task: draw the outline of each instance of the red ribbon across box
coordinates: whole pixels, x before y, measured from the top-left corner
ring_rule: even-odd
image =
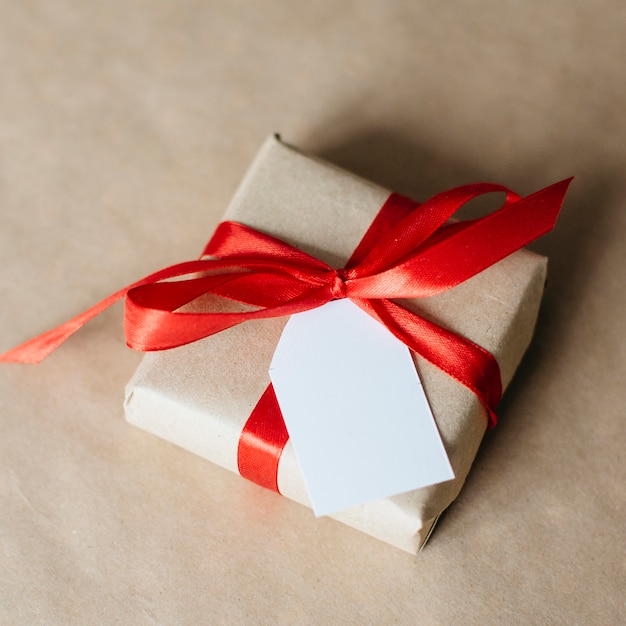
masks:
[[[221,222],[199,259],[167,267],[122,289],[71,320],[1,355],[0,362],[36,363],[42,360],[89,320],[126,295],[125,330],[128,346],[139,351],[162,350],[188,344],[249,320],[292,315],[346,297],[385,326],[407,346],[471,390],[487,409],[490,428],[496,424],[495,410],[503,391],[498,363],[490,353],[473,342],[403,307],[396,299],[430,297],[458,285],[553,229],[571,179],[566,179],[524,198],[499,185],[483,183],[462,186],[439,194],[421,205],[396,193],[389,196],[344,268],[335,268],[278,239],[236,222]],[[238,450],[239,474],[276,492],[278,463],[288,436],[271,384],[257,403],[241,433]],[[450,223],[449,218],[463,205],[482,194],[504,191],[506,198],[501,208],[482,218]],[[240,312],[186,312],[178,309],[207,293],[251,306],[251,310]]]

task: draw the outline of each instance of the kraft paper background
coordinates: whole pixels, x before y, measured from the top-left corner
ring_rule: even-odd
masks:
[[[555,232],[531,247],[550,257],[549,280],[535,339],[500,408],[501,423],[485,440],[462,492],[418,558],[327,519],[314,520],[309,511],[124,423],[122,407],[124,385],[142,356],[125,349],[119,305],[90,324],[40,366],[0,365],[0,622],[10,624],[342,624],[347,623],[452,624],[617,624],[625,618],[626,434],[626,282],[626,118],[626,12],[621,2],[353,2],[114,2],[0,3],[0,351],[62,321],[140,275],[199,254],[259,145],[270,132],[280,131],[285,140],[395,190],[421,199],[447,187],[479,180],[500,181],[524,195],[571,174],[576,177]]]

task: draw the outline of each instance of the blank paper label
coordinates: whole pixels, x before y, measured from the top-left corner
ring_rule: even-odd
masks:
[[[316,516],[326,515],[366,502],[453,479],[454,475],[408,348],[379,323],[346,298],[291,317],[284,330],[271,363],[270,375]]]

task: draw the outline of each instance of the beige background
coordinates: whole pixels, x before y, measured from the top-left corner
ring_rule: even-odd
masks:
[[[287,141],[419,199],[445,187],[482,179],[505,183],[524,194],[570,174],[577,176],[556,231],[533,247],[551,258],[550,279],[535,341],[501,407],[501,425],[487,437],[463,493],[447,513],[425,551],[417,559],[334,522],[314,519],[310,512],[125,424],[122,412],[123,387],[141,356],[124,348],[120,305],[98,318],[40,366],[0,366],[0,622],[8,624],[387,623],[412,624],[615,624],[626,620],[625,504],[626,242],[626,11],[619,1],[333,2],[107,2],[5,2],[0,12],[0,351],[49,327],[145,273],[199,253],[259,145],[270,132],[280,131]]]

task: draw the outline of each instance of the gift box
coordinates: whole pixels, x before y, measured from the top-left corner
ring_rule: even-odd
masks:
[[[126,388],[125,412],[127,421],[232,471],[238,472],[238,448],[245,423],[269,384],[268,368],[287,319],[278,318],[249,321],[188,345],[146,355]],[[330,164],[304,154],[272,137],[262,147],[226,211],[225,218],[274,236],[335,267],[343,267],[391,192]],[[487,410],[471,390],[417,354],[412,355],[455,475],[453,480],[352,507],[331,517],[413,554],[423,546],[440,514],[454,500],[463,485],[488,424]],[[487,349],[499,363],[503,388],[507,386],[531,339],[545,281],[547,260],[523,248],[442,294],[402,303],[409,308]],[[291,442],[287,442],[279,461],[277,479],[279,491],[284,496],[307,506],[310,501]]]

